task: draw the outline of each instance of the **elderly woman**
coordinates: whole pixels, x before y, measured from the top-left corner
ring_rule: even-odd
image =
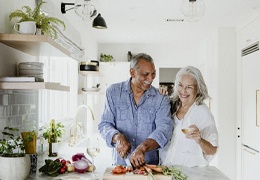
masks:
[[[198,166],[207,166],[216,153],[218,144],[218,133],[216,127],[214,118],[210,111],[203,101],[207,98],[209,98],[207,88],[201,73],[198,69],[192,66],[184,67],[177,73],[175,83],[174,92],[171,98],[173,118],[174,122],[174,129],[171,141],[164,149],[160,150],[160,161],[162,165],[170,166],[175,165],[179,165],[191,167]]]

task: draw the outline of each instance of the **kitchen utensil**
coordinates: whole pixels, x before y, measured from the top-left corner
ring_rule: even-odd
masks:
[[[20,64],[22,63],[18,64],[18,69],[21,70],[35,70],[33,69],[39,70],[37,69],[41,70],[44,68],[41,66],[37,66],[29,64]]]
[[[18,68],[20,64],[21,65],[29,65],[33,66],[42,67],[44,66],[44,63],[40,62],[22,62],[18,64]]]
[[[99,63],[97,62],[91,61],[93,62],[81,62],[80,65],[80,70],[83,71],[98,71],[99,69]]]
[[[82,88],[83,91],[90,92],[97,92],[101,89],[99,88]]]
[[[43,74],[43,70],[39,69],[30,69],[26,70],[20,69],[18,70],[19,74],[28,75],[38,75]]]
[[[125,157],[125,161],[128,167],[129,165],[131,167],[132,166],[130,161],[128,157],[126,159]]]

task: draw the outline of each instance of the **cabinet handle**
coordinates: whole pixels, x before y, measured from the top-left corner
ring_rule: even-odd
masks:
[[[250,151],[245,148],[244,149],[245,151],[251,154],[255,155],[256,153]]]
[[[256,127],[259,127],[258,120],[258,98],[259,90],[256,90]]]

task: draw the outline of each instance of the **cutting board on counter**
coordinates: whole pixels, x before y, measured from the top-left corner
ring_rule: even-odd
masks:
[[[124,174],[115,174],[111,173],[111,172],[113,168],[114,167],[109,167],[109,169],[108,167],[104,173],[103,178],[103,180],[151,180],[152,178],[150,176],[139,174],[128,173]],[[172,176],[168,176],[161,174],[155,174],[156,180],[172,180]]]

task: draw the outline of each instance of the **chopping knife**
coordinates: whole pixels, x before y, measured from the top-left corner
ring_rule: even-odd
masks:
[[[129,165],[131,167],[132,166],[130,161],[128,157],[124,159],[128,167]]]

